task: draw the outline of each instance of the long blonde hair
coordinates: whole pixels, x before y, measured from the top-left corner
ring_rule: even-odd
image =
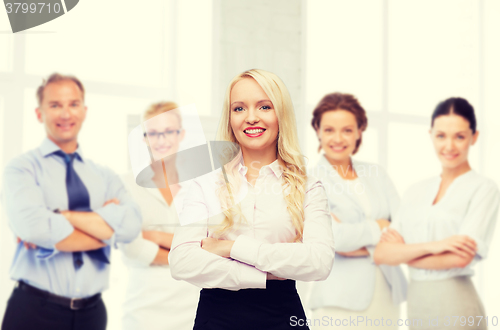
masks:
[[[253,69],[244,72],[233,78],[226,91],[223,106],[223,110],[217,134],[217,140],[238,143],[230,124],[230,93],[235,84],[241,80],[251,78],[255,80],[261,87],[270,99],[274,107],[278,122],[277,155],[278,161],[283,170],[282,179],[283,192],[289,192],[285,197],[287,209],[291,216],[296,232],[295,242],[302,240],[304,223],[304,212],[303,207],[306,177],[304,160],[300,150],[297,134],[295,115],[291,98],[286,87],[279,77],[272,73],[257,69]],[[224,166],[228,184],[222,179],[219,191],[219,197],[225,217],[221,225],[221,229],[216,232],[216,236],[221,236],[234,226],[234,215],[239,214],[244,222],[243,215],[239,206],[235,208],[232,193],[238,192],[241,184],[239,179],[238,166],[242,160],[241,149],[236,157]]]

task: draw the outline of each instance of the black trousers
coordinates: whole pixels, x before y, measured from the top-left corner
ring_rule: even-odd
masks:
[[[266,289],[243,289],[235,291],[220,289],[201,289],[200,298],[193,330],[264,330],[309,329],[305,323],[306,317],[293,280],[272,280],[266,282]]]
[[[105,330],[107,322],[107,311],[101,298],[93,304],[83,309],[75,310],[50,302],[45,299],[16,288],[9,299],[2,325],[2,330]]]

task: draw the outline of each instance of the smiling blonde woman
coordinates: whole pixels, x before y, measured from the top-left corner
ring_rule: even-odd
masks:
[[[179,228],[175,233],[170,258],[173,277],[202,287],[194,329],[284,329],[307,328],[304,311],[295,287],[295,280],[312,281],[325,279],[331,271],[334,255],[331,221],[325,191],[319,181],[306,176],[297,138],[294,114],[291,99],[283,82],[274,74],[261,70],[251,70],[234,77],[227,90],[218,135],[220,139],[236,143],[240,149],[235,158],[224,167],[229,181],[221,180],[222,171],[218,170],[194,181],[181,214],[181,220],[200,219],[196,224]],[[234,204],[231,200],[241,201]]]

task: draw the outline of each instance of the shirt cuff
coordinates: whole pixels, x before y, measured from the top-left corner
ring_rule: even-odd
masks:
[[[116,243],[116,234],[114,231],[112,235],[109,239],[103,240],[102,241],[102,242],[109,246],[111,246],[115,248],[119,248],[118,247]]]
[[[121,207],[112,203],[93,211],[96,213],[112,228],[115,234],[120,228],[121,226],[122,219],[124,219],[124,214],[125,210]],[[114,233],[112,237],[108,240],[110,243],[114,243]]]
[[[36,254],[36,258],[44,260],[47,260],[51,258],[60,252],[60,251],[55,248],[53,249],[48,249],[40,247],[38,247],[37,250]]]
[[[262,244],[262,242],[248,236],[240,235],[235,241],[230,252],[230,257],[241,262],[254,266],[256,264],[258,255],[259,249]]]
[[[375,246],[367,246],[366,248],[369,254],[369,257],[373,264],[374,262],[375,264],[374,260],[374,256]]]
[[[373,241],[372,240],[372,245],[377,245],[380,240],[381,236],[381,232],[380,227],[377,222],[373,219],[368,219],[368,222]]]
[[[476,252],[476,256],[479,256],[480,259],[485,259],[487,256],[488,252],[488,248],[484,242],[480,239],[475,239],[477,238],[471,237],[475,240],[477,249]]]
[[[143,239],[141,248],[136,257],[137,262],[142,266],[146,266],[144,267],[150,266],[156,257],[160,248],[160,246],[151,241]]]
[[[51,217],[51,224],[50,222],[52,232],[51,234],[52,246],[54,250],[57,250],[55,245],[66,238],[74,232],[74,228],[64,215],[55,213]],[[47,250],[52,250],[50,249],[44,249]]]
[[[240,282],[245,284],[241,289],[265,289],[267,280],[267,272],[262,271],[254,267],[245,266],[239,275]]]

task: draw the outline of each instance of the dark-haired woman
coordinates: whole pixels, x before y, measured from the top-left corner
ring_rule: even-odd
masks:
[[[406,291],[406,281],[400,267],[378,266],[374,264],[371,255],[381,236],[382,230],[388,226],[399,204],[399,196],[392,182],[383,168],[379,165],[359,161],[353,158],[360,146],[363,132],[367,126],[367,119],[365,111],[357,99],[349,94],[333,93],[325,96],[319,103],[313,113],[312,125],[316,132],[324,153],[312,174],[321,180],[327,192],[330,209],[334,218],[333,228],[336,250],[335,264],[327,280],[314,283],[308,307],[313,310],[311,326],[320,329],[326,325],[324,321],[333,318],[329,326],[342,325],[342,329],[390,329],[397,329],[397,320],[399,316],[399,303],[405,299]],[[356,320],[356,324],[349,322],[350,318]]]
[[[394,222],[382,236],[381,241],[375,251],[375,263],[394,265],[406,263],[410,266],[411,281],[408,293],[408,319],[419,320],[409,329],[434,329],[438,328],[455,329],[487,329],[487,321],[483,306],[471,280],[474,264],[486,257],[493,234],[500,200],[500,193],[495,183],[471,169],[468,160],[469,149],[477,142],[478,134],[473,107],[463,98],[451,98],[439,103],[433,114],[430,134],[437,155],[442,166],[441,175],[418,183],[411,187],[403,197],[401,206]]]

